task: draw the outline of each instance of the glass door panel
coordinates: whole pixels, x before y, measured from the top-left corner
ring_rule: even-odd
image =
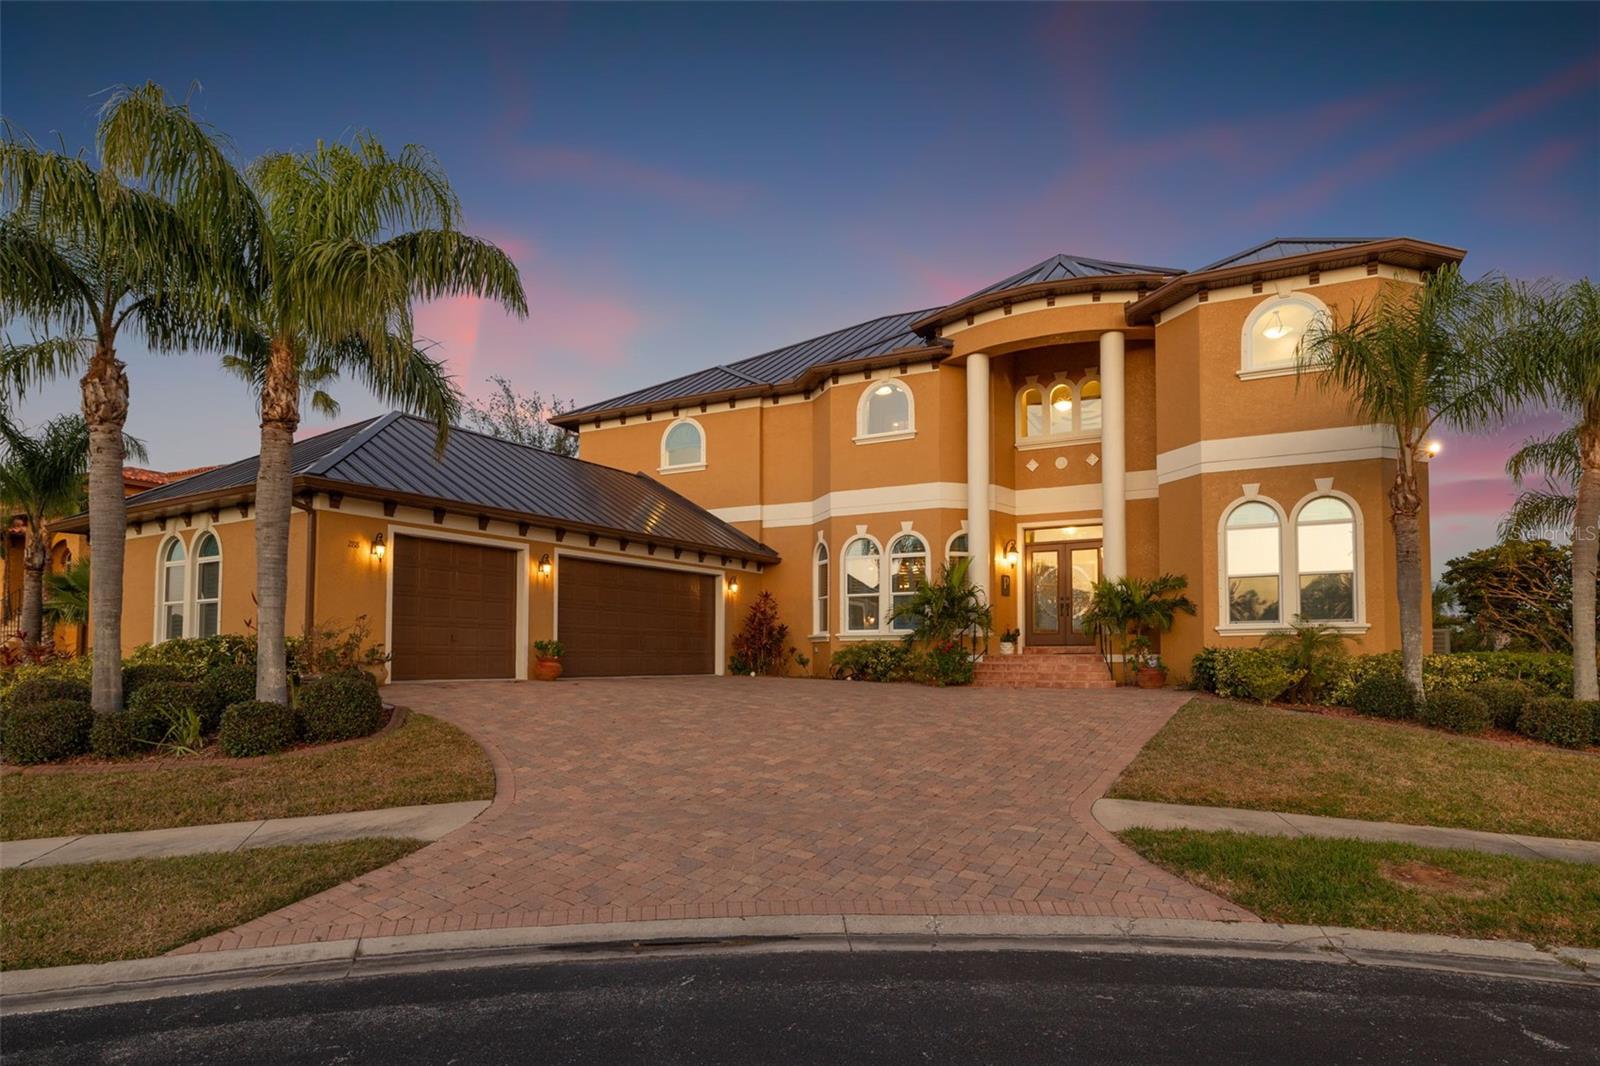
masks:
[[[1030,553],[1031,633],[1040,635],[1057,634],[1061,631],[1059,573],[1059,551],[1052,549],[1036,549]]]
[[[1097,546],[1084,548],[1075,548],[1070,551],[1071,574],[1070,579],[1071,613],[1070,618],[1071,630],[1075,635],[1086,638],[1092,638],[1091,629],[1083,624],[1083,618],[1088,608],[1096,582],[1100,579],[1101,565],[1101,549]]]

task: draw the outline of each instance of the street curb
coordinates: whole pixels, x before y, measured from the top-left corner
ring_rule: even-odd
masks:
[[[471,931],[357,939],[0,973],[0,1015],[31,1013],[290,983],[496,966],[711,953],[1011,950],[1236,957],[1434,970],[1479,976],[1577,984],[1600,989],[1600,950],[1566,948],[1543,950],[1528,944],[1309,926],[1181,920],[1012,916],[777,916],[767,917],[670,920]]]

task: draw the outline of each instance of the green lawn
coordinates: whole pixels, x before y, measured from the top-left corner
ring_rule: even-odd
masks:
[[[6,774],[0,777],[0,840],[138,830],[279,817],[288,817],[476,799],[492,799],[495,788],[493,769],[483,750],[458,728],[432,717],[413,714],[400,728],[370,741],[308,754],[286,754],[249,766],[208,765],[203,761],[156,769],[73,774]]]
[[[1182,708],[1140,753],[1107,794],[1116,798],[1278,811],[1538,835],[1600,840],[1600,756],[1551,748],[1509,745],[1395,723],[1195,700]]]
[[[0,969],[18,969],[149,957],[237,925],[396,860],[422,846],[420,840],[365,839],[346,842],[121,862],[0,870]]]
[[[1600,867],[1386,843],[1334,839],[1265,837],[1226,832],[1131,830],[1120,836],[1149,860],[1272,921],[1493,939],[1512,939],[1542,945],[1600,947]]]

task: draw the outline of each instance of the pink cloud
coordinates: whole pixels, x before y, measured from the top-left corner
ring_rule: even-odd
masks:
[[[752,190],[746,185],[683,174],[658,166],[584,148],[552,145],[531,146],[511,145],[501,149],[502,160],[513,174],[530,179],[561,181],[585,185],[602,185],[631,194],[710,212],[721,213],[744,206],[753,198]]]

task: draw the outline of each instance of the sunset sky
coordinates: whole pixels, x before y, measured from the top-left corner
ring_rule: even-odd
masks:
[[[116,84],[158,80],[233,137],[243,158],[370,130],[390,146],[416,141],[438,153],[466,206],[468,228],[505,246],[522,269],[533,313],[521,323],[468,299],[426,306],[418,320],[468,392],[482,394],[488,376],[586,402],[883,314],[944,303],[1056,252],[1193,268],[1273,236],[1413,236],[1470,249],[1467,272],[1576,278],[1600,266],[1600,8],[1593,5],[910,6],[152,5],[39,5],[7,1],[0,15],[0,109],[37,139],[88,145],[101,92]],[[255,453],[255,415],[246,391],[204,355],[155,359],[129,343],[133,431],[162,469],[225,461]],[[1435,563],[1488,541],[1511,493],[1500,468],[1516,440],[1555,423],[1534,417],[1480,439],[1450,438],[1434,470]],[[33,418],[77,408],[72,383],[45,390],[24,411]],[[339,390],[346,422],[377,410],[353,385]]]

